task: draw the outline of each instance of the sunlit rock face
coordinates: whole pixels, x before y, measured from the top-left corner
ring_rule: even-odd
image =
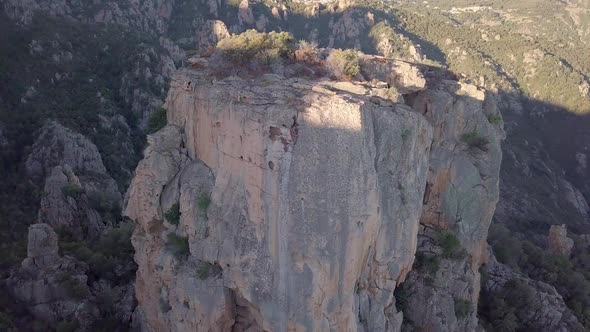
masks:
[[[250,79],[234,77],[214,78],[205,70],[182,69],[175,75],[165,106],[168,111],[168,126],[148,138],[149,145],[129,189],[125,214],[137,223],[133,241],[139,266],[136,287],[138,303],[134,321],[145,330],[198,330],[227,331],[343,330],[362,331],[399,330],[403,316],[395,307],[394,289],[405,280],[414,262],[428,179],[431,175],[433,137],[460,145],[459,129],[448,135],[443,134],[445,119],[438,122],[404,104],[394,103],[404,100],[404,92],[440,91],[453,99],[462,90],[439,78],[418,86],[426,77],[415,67],[380,58],[379,62],[390,61],[386,73],[379,73],[387,82],[336,82],[325,79],[290,78],[269,74]],[[460,106],[475,114],[482,112],[481,103]],[[363,58],[363,69],[375,59]],[[461,123],[461,129],[470,130],[472,123]],[[493,137],[491,144],[496,148],[500,138]],[[180,217],[171,217],[176,208]],[[485,230],[489,220],[482,220]]]

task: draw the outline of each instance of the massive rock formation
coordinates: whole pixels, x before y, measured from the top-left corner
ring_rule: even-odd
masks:
[[[570,255],[571,251],[574,246],[574,241],[567,236],[567,228],[565,224],[560,225],[551,225],[548,236],[548,246],[551,252],[556,255],[562,255],[566,257]]]
[[[87,282],[87,277],[85,273],[88,269],[87,265],[69,256],[59,257],[58,252],[58,237],[49,224],[34,224],[29,227],[28,240],[28,254],[20,269],[16,270],[7,281],[9,291],[22,303],[26,305],[35,317],[54,324],[64,319],[77,319],[83,326],[87,324],[98,316],[98,310],[95,305],[90,303],[87,298],[90,292]]]
[[[499,171],[501,158],[500,141],[503,136],[502,127],[490,123],[488,119],[498,114],[491,96],[473,86],[446,81],[447,91],[426,90],[418,92],[407,99],[413,108],[429,119],[435,129],[429,170],[418,242],[418,253],[419,261],[403,288],[405,303],[404,307],[409,328],[443,331],[473,331],[477,325],[476,307],[480,286],[480,275],[478,270],[485,256],[487,232],[498,198]]]
[[[520,320],[522,326],[529,330],[546,331],[584,331],[584,329],[572,312],[566,305],[562,297],[553,286],[540,281],[533,280],[524,275],[515,272],[507,266],[498,262],[490,249],[488,258],[484,268],[485,276],[482,285],[482,291],[487,299],[485,305],[496,302],[507,302],[509,307],[515,307],[515,312],[510,314],[516,314],[515,318]],[[499,315],[508,315],[508,311],[504,307]],[[494,328],[501,330],[503,327],[495,326]]]
[[[469,274],[459,296],[475,304],[478,296],[478,269],[487,230],[498,195],[501,129],[489,123],[486,117],[497,113],[482,91],[473,86],[450,80],[440,72],[428,73],[410,65],[381,58],[362,58],[365,78],[378,78],[388,83],[335,82],[324,79],[290,78],[269,74],[254,79],[231,77],[214,79],[206,70],[182,70],[175,76],[166,103],[169,125],[148,138],[149,143],[128,192],[128,200],[124,213],[138,224],[133,237],[138,265],[136,322],[148,331],[165,330],[182,331],[205,327],[212,331],[234,330],[398,330],[403,322],[392,293],[411,271],[419,238],[433,228],[444,228],[456,234],[468,255],[447,269],[455,272],[460,266]],[[441,277],[441,295],[416,307],[434,314],[436,307],[446,304],[455,282]],[[476,147],[465,143],[465,134],[485,136],[485,144]],[[471,327],[451,320],[444,328]],[[366,69],[379,67],[386,71],[371,73]],[[405,99],[409,105],[397,103]]]
[[[50,120],[41,130],[39,135],[26,162],[26,168],[29,175],[43,184],[44,194],[41,199],[39,214],[39,222],[46,223],[57,229],[67,232],[76,239],[91,238],[96,238],[109,222],[104,218],[106,214],[118,207],[121,197],[116,183],[107,172],[99,152],[95,145],[82,135],[74,132],[58,123]]]

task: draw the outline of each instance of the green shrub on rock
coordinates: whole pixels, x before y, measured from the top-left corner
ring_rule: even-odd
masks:
[[[209,195],[207,194],[201,194],[199,197],[198,202],[198,206],[202,211],[206,211],[208,208],[211,202],[211,199]]]
[[[70,321],[66,320],[63,320],[58,323],[56,327],[56,332],[73,332],[79,329],[79,324],[77,320]]]
[[[321,61],[318,48],[318,43],[314,41],[310,42],[303,40],[299,42],[297,50],[295,50],[295,57],[297,61],[302,61],[312,65],[318,65]]]
[[[360,72],[360,62],[356,51],[350,49],[346,50],[334,49],[330,54],[327,59],[327,64],[328,68],[333,75],[337,78],[342,79],[346,78],[351,79],[358,75]]]
[[[459,259],[463,258],[466,254],[465,250],[462,247],[460,242],[454,234],[448,231],[439,234],[436,240],[437,244],[443,249],[442,256],[448,259]]]
[[[461,319],[467,317],[472,311],[472,304],[470,301],[463,299],[458,298],[454,298],[454,308],[455,314],[458,319]]]
[[[178,235],[174,233],[170,233],[168,236],[167,246],[176,257],[180,259],[185,258],[190,254],[190,248],[189,246],[188,237],[183,237]]]
[[[489,139],[485,137],[474,131],[472,132],[466,133],[461,136],[461,140],[466,144],[467,144],[469,148],[474,149],[478,149],[484,152],[487,152],[488,150]]]
[[[149,118],[148,123],[147,132],[149,133],[153,133],[161,129],[167,125],[167,110],[163,108],[160,108],[160,109],[152,113]]]
[[[66,197],[79,198],[82,193],[84,192],[83,188],[78,185],[74,184],[68,184],[61,188],[62,192],[62,194]]]
[[[440,259],[436,256],[423,253],[418,253],[416,257],[416,261],[414,265],[416,270],[422,271],[429,275],[435,275],[440,267]]]
[[[169,223],[174,225],[178,225],[180,220],[180,214],[179,203],[174,203],[171,207],[165,214],[165,218]]]
[[[197,277],[202,280],[203,280],[207,279],[210,275],[212,271],[213,267],[213,265],[207,262],[199,262],[198,266],[197,267]]]
[[[503,121],[501,116],[499,115],[489,115],[488,118],[489,123],[494,124],[501,124],[502,122]]]
[[[224,58],[234,63],[243,65],[255,62],[261,65],[267,65],[286,57],[293,52],[293,46],[294,38],[289,32],[278,32],[262,33],[255,30],[248,30],[243,33],[231,36],[221,40],[216,46]]]

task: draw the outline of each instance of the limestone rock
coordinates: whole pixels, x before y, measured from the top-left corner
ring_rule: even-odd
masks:
[[[49,224],[54,228],[66,231],[76,239],[97,238],[108,223],[101,214],[107,213],[111,209],[115,209],[120,204],[121,198],[116,182],[107,173],[101,157],[95,145],[82,135],[75,133],[56,122],[49,122],[42,128],[39,136],[26,162],[27,171],[42,182],[45,195],[42,196],[38,216],[39,222]]]
[[[427,86],[422,70],[407,63],[380,58],[364,58],[365,74],[376,80],[374,84],[345,83],[266,75],[256,80],[229,77],[211,81],[206,70],[180,70],[172,84],[165,106],[170,125],[149,138],[149,145],[131,186],[125,214],[138,224],[132,241],[136,249],[138,306],[134,318],[146,330],[157,330],[166,326],[178,331],[192,329],[199,319],[209,330],[222,330],[230,325],[239,330],[335,329],[372,331],[397,329],[403,323],[392,292],[404,281],[412,289],[417,289],[415,311],[407,313],[412,320],[445,330],[468,330],[478,326],[474,311],[458,319],[453,311],[455,300],[477,303],[482,252],[498,193],[501,130],[488,122],[487,113],[497,112],[483,91],[468,84],[438,79]],[[424,281],[424,276],[411,270],[416,250],[429,250],[428,236],[434,227],[452,229],[466,254],[459,259],[444,261],[433,286]],[[460,137],[474,130],[488,139],[481,151],[467,145]],[[169,239],[186,239],[187,247],[182,257],[175,255]],[[164,213],[178,202],[180,216],[177,222],[164,221]],[[383,99],[381,80],[399,94],[400,99]],[[194,308],[199,318],[185,316],[187,308]],[[371,71],[368,63],[382,63]],[[183,88],[189,80],[194,89]],[[394,104],[401,99],[409,105]]]
[[[68,256],[60,257],[58,253],[57,235],[48,224],[34,224],[29,227],[28,244],[28,257],[24,260],[20,269],[14,271],[6,282],[9,290],[15,298],[25,305],[34,316],[40,319],[54,324],[64,319],[78,319],[84,331],[88,323],[97,318],[98,314],[98,309],[85,298],[89,295],[86,272],[87,266]]]
[[[242,0],[239,5],[238,10],[238,18],[240,25],[252,25],[255,23],[255,19],[252,10],[250,6],[249,0]]]
[[[345,45],[349,48],[361,49],[363,34],[366,30],[368,26],[367,22],[365,19],[366,11],[355,8],[344,9],[341,16],[330,25],[331,31],[331,38],[336,45],[327,45],[330,47],[342,45]],[[340,10],[346,7],[338,7]],[[332,16],[331,20],[333,20]]]
[[[368,74],[369,77],[382,81],[387,82],[389,86],[395,88],[400,94],[406,94],[423,90],[426,88],[426,80],[423,73],[418,67],[414,66],[407,62],[380,57],[370,56],[361,56],[361,66],[362,72]]]
[[[422,52],[419,45],[415,44],[407,37],[384,22],[380,22],[374,27],[380,30],[372,30],[370,34],[376,44],[375,47],[379,53],[389,58],[393,58],[415,62],[423,62],[426,58]]]
[[[228,37],[230,35],[226,26],[222,21],[216,20],[207,20],[201,27],[197,32],[197,37],[196,37],[198,49],[205,49],[208,47],[214,46],[222,39]]]
[[[564,179],[560,179],[560,190],[563,194],[563,196],[582,216],[587,217],[590,209],[586,200],[583,195],[578,188],[574,187],[570,182]]]
[[[422,261],[412,270],[403,286],[404,293],[413,294],[407,301],[404,312],[408,323],[417,328],[432,329],[438,331],[473,331],[477,326],[476,308],[480,287],[480,275],[478,270],[485,257],[487,230],[491,221],[499,195],[498,187],[501,155],[500,143],[504,132],[490,124],[484,111],[485,99],[490,96],[474,86],[454,81],[442,80],[431,88],[404,97],[414,110],[425,116],[434,128],[431,160],[424,199],[424,208],[420,222],[422,226],[419,236],[418,255]],[[467,133],[485,138],[483,146],[469,146],[462,137]],[[460,244],[453,255],[441,256],[441,248],[455,240]],[[472,308],[460,314],[454,312],[456,302],[466,304]],[[444,235],[446,239],[441,241],[437,239]],[[422,266],[431,268],[418,268]]]
[[[548,246],[551,251],[556,255],[562,255],[567,257],[569,256],[574,245],[574,241],[567,237],[567,228],[565,224],[560,225],[552,225],[549,231],[548,238]]]
[[[490,256],[484,266],[485,275],[488,277],[483,280],[482,287],[485,296],[492,298],[504,292],[512,286],[516,284],[527,290],[534,300],[528,301],[526,306],[515,308],[518,310],[517,316],[522,319],[523,327],[532,330],[555,331],[584,331],[583,327],[565,303],[562,297],[553,286],[542,282],[530,279],[512,270],[507,266],[502,264],[497,261],[490,249],[489,254]]]
[[[58,239],[56,234],[50,226],[46,224],[34,224],[29,227],[27,253],[27,259],[23,262],[23,266],[35,266],[39,268],[52,265],[59,257],[58,254]]]
[[[95,145],[82,135],[71,130],[54,121],[49,121],[41,130],[38,138],[33,146],[32,151],[26,161],[26,168],[28,173],[33,176],[44,176],[49,175],[53,167],[60,165],[69,165],[74,172],[86,172],[107,173],[99,152]]]
[[[363,86],[267,75],[255,82],[231,77],[210,82],[206,72],[182,70],[173,82],[166,105],[170,125],[149,138],[150,144],[132,182],[125,214],[138,223],[132,243],[136,246],[138,307],[135,317],[143,328],[157,330],[166,325],[177,331],[191,329],[199,320],[211,330],[222,330],[232,324],[268,330],[305,329],[359,329],[378,330],[401,323],[392,295],[398,280],[403,280],[413,261],[431,140],[431,127],[422,116],[405,105],[383,106],[372,102],[370,92]],[[183,259],[175,257],[167,243],[171,233],[188,239],[190,255]],[[163,214],[178,199],[181,218],[177,227],[164,221]],[[199,281],[193,276],[199,264],[207,264],[214,273]],[[187,80],[195,86],[194,90],[184,90]],[[211,200],[204,204],[194,204],[206,196]],[[185,316],[189,307],[198,315]]]

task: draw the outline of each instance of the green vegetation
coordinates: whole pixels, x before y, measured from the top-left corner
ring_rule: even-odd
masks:
[[[293,53],[293,48],[294,38],[289,32],[278,32],[262,33],[255,30],[248,30],[240,34],[233,35],[220,41],[217,46],[223,57],[228,60],[236,64],[245,65],[254,62],[260,65],[269,65],[286,58]]]
[[[189,244],[188,237],[183,237],[178,235],[174,233],[169,233],[167,240],[167,247],[177,258],[182,259],[187,258],[190,253],[190,249]]]
[[[461,319],[466,317],[471,314],[473,310],[473,306],[471,302],[467,300],[458,298],[454,298],[454,308],[455,314],[458,319]]]
[[[410,136],[411,134],[411,130],[412,129],[406,128],[402,130],[401,137],[403,143],[405,143]]]
[[[321,58],[320,60],[318,46],[317,42],[311,41],[313,42],[308,42],[304,40],[300,41],[296,50],[295,51],[295,59],[298,61],[302,61],[312,65],[316,65],[321,63]]]
[[[385,56],[400,59],[411,61],[417,60],[417,54],[412,54],[411,50],[413,46],[410,40],[404,37],[401,31],[396,31],[386,19],[373,26],[369,32],[368,36],[372,43],[372,47],[367,46],[368,49],[375,48],[375,53],[383,53]],[[377,46],[384,40],[390,41],[387,44],[387,49],[383,49]]]
[[[197,277],[202,280],[204,280],[208,278],[211,274],[214,267],[213,264],[207,262],[201,261],[198,264],[196,274],[197,272]]]
[[[502,123],[502,117],[499,115],[491,115],[487,117],[489,118],[488,119],[489,123],[496,125]]]
[[[117,224],[121,219],[121,208],[119,204],[119,198],[115,195],[112,196],[108,194],[101,192],[93,191],[87,193],[86,192],[87,196],[89,207],[95,210],[102,216],[103,220],[109,224]]]
[[[0,249],[0,279],[5,278],[13,265],[19,263],[26,255],[27,227],[36,220],[44,183],[39,183],[26,172],[24,163],[40,129],[49,118],[55,120],[69,128],[86,136],[97,146],[109,174],[113,176],[122,190],[127,187],[145,141],[144,134],[138,127],[138,122],[130,104],[133,92],[142,82],[131,74],[136,66],[156,72],[159,61],[153,56],[148,63],[142,55],[147,54],[152,45],[159,45],[158,39],[152,40],[121,27],[89,24],[63,18],[52,18],[36,12],[30,25],[18,25],[0,12],[0,71],[0,124],[3,136],[8,144],[0,147],[0,172],[3,176],[0,186]],[[163,98],[165,82],[155,84],[146,82],[149,93]],[[63,196],[77,197],[82,193],[80,188],[68,186],[62,189]],[[120,222],[120,217],[114,206],[111,210],[112,217],[105,218],[108,223]],[[33,44],[40,46],[41,51],[32,51]],[[20,102],[24,96],[27,102]],[[128,266],[134,266],[132,259]]]
[[[449,231],[444,231],[437,236],[436,242],[442,249],[442,257],[449,259],[460,259],[465,257],[466,251],[461,247],[461,243],[453,233]]]
[[[427,254],[419,252],[416,256],[416,260],[414,264],[414,268],[420,271],[422,271],[429,275],[433,276],[438,272],[440,265],[440,258],[435,255]]]
[[[357,76],[360,72],[360,64],[357,52],[353,50],[349,49],[345,50],[336,49],[331,52],[327,59],[327,64],[328,68],[332,74],[334,76],[341,79],[346,78],[351,79]]]
[[[407,308],[409,295],[408,296],[408,291],[402,284],[398,287],[396,287],[394,291],[394,295],[396,303],[395,303],[398,310],[402,311],[402,312]]]
[[[165,214],[165,218],[169,223],[174,225],[178,225],[180,220],[180,210],[179,203],[174,203],[171,207]]]
[[[79,328],[79,324],[77,320],[69,321],[65,320],[60,322],[59,322],[56,327],[56,332],[74,332]]]
[[[147,132],[149,133],[153,133],[163,128],[167,125],[167,113],[166,109],[162,108],[160,108],[151,114],[148,121]]]
[[[62,192],[62,194],[66,197],[71,197],[75,199],[77,199],[84,193],[84,189],[78,185],[76,184],[69,184],[61,188]]]
[[[505,331],[514,332],[519,330],[522,326],[525,317],[520,317],[519,313],[535,307],[536,301],[534,297],[534,290],[527,284],[519,280],[514,279],[507,282],[499,291],[493,294],[489,294],[485,292],[481,293],[480,309],[479,307],[480,315],[484,315],[485,319],[490,325],[488,329],[496,331]]]
[[[489,138],[485,137],[474,131],[472,132],[466,133],[461,136],[461,140],[466,144],[467,144],[469,148],[474,150],[478,149],[484,152],[488,151]]]
[[[79,242],[71,239],[67,232],[58,231],[60,241],[59,244],[61,255],[70,255],[88,264],[90,268],[89,276],[110,280],[116,283],[121,282],[123,283],[134,278],[135,273],[135,263],[133,259],[134,249],[131,243],[131,236],[133,232],[133,224],[130,222],[125,222],[116,227],[110,229],[95,242]]]
[[[578,31],[563,22],[542,20],[541,17],[559,12],[566,16],[562,6],[545,1],[532,4],[512,3],[506,7],[518,8],[511,14],[515,19],[504,21],[499,25],[481,24],[485,22],[499,22],[497,15],[486,10],[475,13],[463,13],[459,15],[449,15],[438,9],[431,9],[401,6],[390,11],[392,21],[396,21],[395,27],[405,32],[422,45],[422,51],[432,59],[446,63],[453,72],[463,73],[476,80],[480,78],[506,91],[520,91],[532,98],[551,104],[563,107],[573,113],[585,113],[590,111],[590,101],[580,93],[580,84],[588,79],[586,74],[590,67],[590,58],[584,55],[590,52],[589,46],[581,42],[571,42],[579,39]],[[533,9],[538,17],[532,14]]]
[[[10,331],[15,328],[13,317],[7,313],[3,312],[0,312],[0,330],[5,331]]]
[[[173,309],[172,308],[168,300],[161,297],[160,297],[159,301],[159,305],[162,312],[165,313],[166,313]]]
[[[520,239],[518,233],[508,230],[504,225],[492,224],[488,238],[498,261],[512,267],[516,271],[522,273],[535,280],[539,280],[554,286],[563,297],[566,304],[584,326],[590,326],[590,274],[590,255],[586,249],[575,247],[571,259],[554,255],[544,248],[545,244],[538,244],[529,239]],[[515,323],[512,321],[505,321],[502,317],[508,311],[517,316],[520,310],[529,308],[536,303],[531,287],[521,282],[514,281],[499,293],[490,294],[482,303],[483,307],[480,311],[485,312],[492,323],[502,325]]]
[[[201,193],[198,199],[198,206],[200,210],[205,211],[207,210],[210,205],[211,201],[210,195],[205,193]]]
[[[66,272],[61,272],[58,276],[60,283],[67,289],[68,295],[78,300],[85,299],[89,294],[88,286],[84,284],[79,280],[70,275]]]

